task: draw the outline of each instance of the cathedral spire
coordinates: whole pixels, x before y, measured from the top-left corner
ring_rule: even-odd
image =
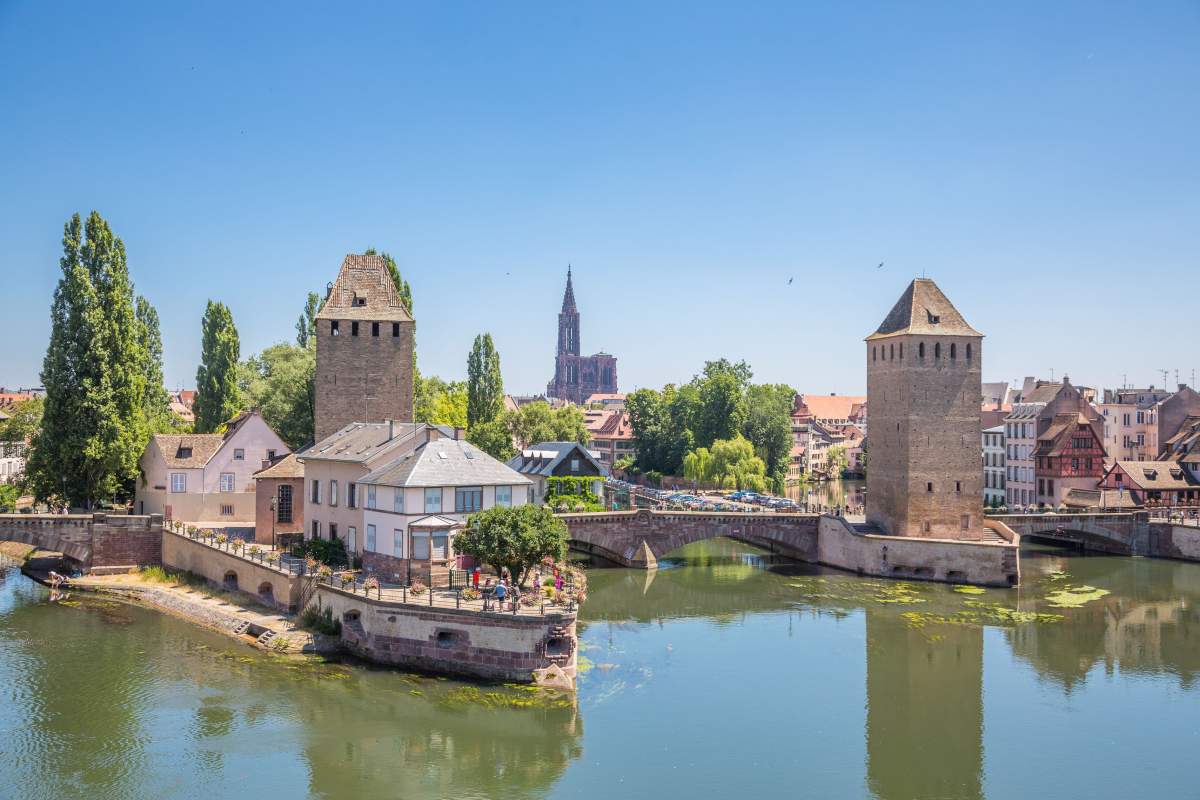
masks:
[[[573,291],[571,267],[569,263],[568,268],[567,282],[562,305],[562,313],[577,313]]]

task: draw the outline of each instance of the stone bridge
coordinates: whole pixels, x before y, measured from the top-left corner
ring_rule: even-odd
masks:
[[[641,509],[634,511],[558,515],[568,526],[570,547],[627,567],[652,567],[667,553],[687,544],[717,537],[726,537],[760,546],[781,554],[806,561],[817,561],[818,515],[812,514],[664,511]]]
[[[46,515],[12,514],[0,515],[0,540],[14,541],[61,553],[76,567],[85,572],[122,570],[137,566],[162,564],[162,515],[136,516],[97,513],[86,515]]]
[[[1107,512],[1102,513],[989,514],[988,519],[1001,521],[1021,536],[1075,545],[1085,550],[1136,555],[1151,555],[1149,514],[1142,512]]]

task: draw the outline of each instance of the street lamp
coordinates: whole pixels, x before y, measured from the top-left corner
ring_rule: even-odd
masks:
[[[277,550],[276,539],[277,507],[277,496],[273,494],[270,500],[270,506],[272,514],[272,549]]]

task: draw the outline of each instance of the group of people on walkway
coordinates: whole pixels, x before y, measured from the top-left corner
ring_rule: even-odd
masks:
[[[482,592],[485,596],[489,594],[498,602],[500,609],[504,608],[507,600],[511,609],[515,610],[519,603],[522,592],[520,583],[512,578],[508,570],[504,569],[494,585],[491,577],[485,578],[481,587],[481,571],[479,567],[475,567],[472,571],[470,580],[473,588]],[[541,593],[543,586],[547,579],[543,577],[541,570],[537,569],[532,572],[532,591],[537,595]],[[564,583],[563,575],[556,565],[553,569],[553,584],[556,594],[562,591]]]

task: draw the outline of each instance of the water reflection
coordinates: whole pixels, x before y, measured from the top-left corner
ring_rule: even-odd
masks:
[[[1193,693],[1200,660],[1200,565],[1142,559],[1065,557],[1052,549],[1025,553],[1023,588],[962,593],[938,584],[895,584],[782,561],[726,539],[683,547],[655,571],[593,570],[583,623],[585,671],[577,704],[529,708],[526,693],[344,664],[300,663],[261,654],[158,614],[112,603],[49,604],[44,590],[9,572],[0,588],[0,758],[0,797],[278,796],[443,798],[588,798],[743,795],[910,798],[1188,796],[1193,785],[1186,753],[1196,736]],[[1053,593],[1069,586],[1109,591],[1077,608],[1053,608]]]

